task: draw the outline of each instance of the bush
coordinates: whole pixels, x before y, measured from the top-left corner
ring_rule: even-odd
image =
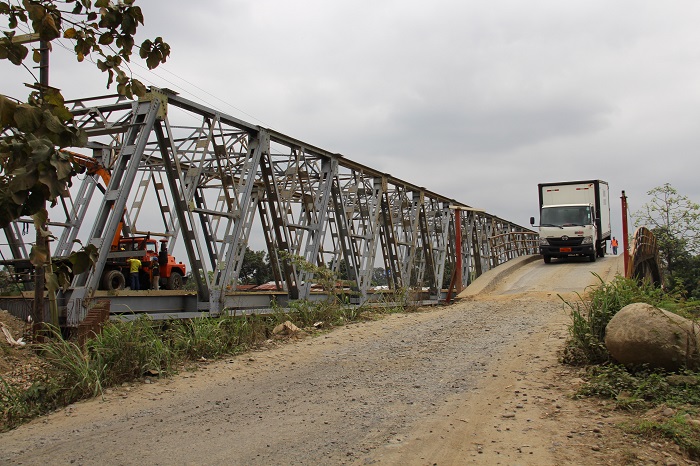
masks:
[[[671,299],[664,294],[662,290],[648,283],[639,284],[636,280],[626,278],[619,276],[609,283],[603,282],[599,275],[595,275],[600,281],[599,285],[588,288],[584,298],[578,294],[578,302],[569,302],[560,297],[571,312],[572,323],[569,327],[570,336],[564,351],[563,362],[574,365],[598,364],[609,361],[610,358],[604,343],[605,329],[608,323],[619,310],[631,303],[642,302],[657,306]]]

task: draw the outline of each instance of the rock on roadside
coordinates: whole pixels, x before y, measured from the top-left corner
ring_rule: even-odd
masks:
[[[695,370],[700,367],[699,341],[700,327],[690,320],[645,303],[635,303],[624,307],[611,319],[606,328],[605,344],[613,358],[623,364],[647,364],[652,367],[675,371],[684,367]]]

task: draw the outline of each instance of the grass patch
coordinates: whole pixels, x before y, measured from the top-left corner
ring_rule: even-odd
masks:
[[[628,429],[632,432],[641,435],[647,438],[663,438],[672,441],[681,447],[681,448],[691,459],[696,460],[700,458],[700,430],[698,430],[698,426],[694,425],[687,414],[679,412],[675,416],[662,420],[643,420]]]
[[[682,374],[667,373],[663,371],[644,369],[634,372],[620,365],[605,365],[603,366],[591,366],[588,370],[588,382],[579,391],[578,396],[594,396],[614,400],[618,408],[629,409],[649,409],[660,405],[664,405],[676,408],[688,405],[700,405],[700,373],[687,371]]]

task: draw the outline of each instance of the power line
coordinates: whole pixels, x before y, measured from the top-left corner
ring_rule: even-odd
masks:
[[[163,81],[176,88],[184,93],[197,99],[209,106],[217,110],[222,111],[219,107],[203,99],[196,94],[151,70],[137,63],[128,63],[127,65],[133,75],[146,82],[156,87],[162,87],[147,77],[140,74],[136,73],[131,69],[131,65],[138,67],[157,77]],[[171,75],[176,77],[188,85],[212,97],[221,103],[241,113],[265,126],[271,127],[267,123],[213,94],[182,77],[168,70],[161,65],[157,69],[162,70]],[[60,46],[66,50],[73,52],[73,50],[67,47],[60,39],[54,40]],[[91,63],[96,65],[94,60],[89,56],[85,58]]]

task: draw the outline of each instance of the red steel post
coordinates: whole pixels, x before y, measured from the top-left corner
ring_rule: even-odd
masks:
[[[624,270],[625,277],[629,278],[628,275],[629,251],[628,229],[627,218],[627,198],[623,189],[621,199],[622,214],[623,244]]]

